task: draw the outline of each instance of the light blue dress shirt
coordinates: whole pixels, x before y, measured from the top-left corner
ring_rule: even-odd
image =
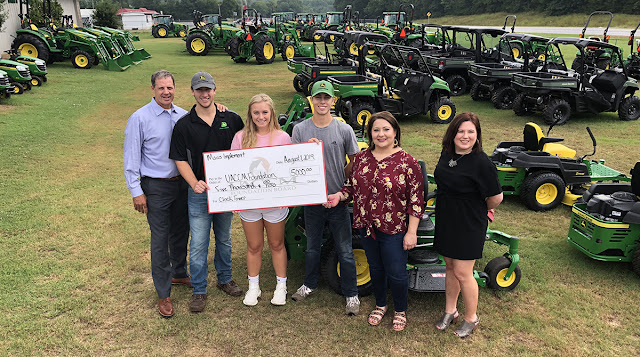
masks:
[[[173,128],[176,122],[188,112],[172,104],[172,109],[163,109],[153,98],[150,103],[144,106],[131,115],[125,128],[124,151],[124,174],[127,186],[131,193],[132,197],[136,197],[144,193],[140,185],[142,177],[167,178],[178,176],[179,172],[173,160],[169,159],[169,151]]]

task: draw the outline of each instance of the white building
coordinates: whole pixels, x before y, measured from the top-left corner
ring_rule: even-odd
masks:
[[[5,12],[8,16],[6,21],[0,34],[0,52],[4,52],[9,50],[16,35],[16,30],[21,28],[19,15],[20,11],[20,0],[13,2],[9,1],[4,3],[4,8]],[[75,24],[81,24],[82,22],[80,12],[79,0],[58,0],[58,2],[62,7],[64,15],[72,15]],[[23,12],[24,11],[24,4],[23,7]]]
[[[144,8],[138,9],[120,9],[117,13],[122,19],[123,29],[128,30],[148,30],[152,28],[153,23],[152,14],[158,14],[158,12]]]

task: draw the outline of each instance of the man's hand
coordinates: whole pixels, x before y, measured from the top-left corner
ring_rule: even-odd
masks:
[[[139,212],[142,213],[146,214],[148,211],[146,196],[143,194],[132,198],[133,199],[134,209]]]
[[[202,193],[209,189],[209,187],[204,181],[200,180],[191,188],[193,189],[195,193]]]
[[[215,103],[216,107],[219,112],[225,112],[228,108],[225,106],[221,104],[217,103]]]

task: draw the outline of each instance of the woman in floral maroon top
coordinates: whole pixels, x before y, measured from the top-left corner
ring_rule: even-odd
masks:
[[[369,314],[368,321],[371,326],[378,326],[387,310],[387,285],[391,290],[395,311],[393,322],[393,330],[400,331],[405,328],[408,293],[408,279],[406,271],[407,251],[415,247],[417,240],[417,228],[423,213],[424,201],[424,188],[422,172],[417,160],[400,148],[400,129],[397,120],[387,111],[373,114],[366,127],[370,148],[356,154],[351,175],[343,188],[338,192],[328,196],[327,207],[333,207],[340,201],[354,199],[353,227],[360,229],[363,244],[369,265],[376,301],[376,308]]]

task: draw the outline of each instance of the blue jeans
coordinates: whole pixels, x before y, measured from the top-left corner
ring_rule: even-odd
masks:
[[[403,248],[403,240],[405,233],[390,235],[374,229],[376,238],[374,239],[370,236],[366,236],[366,229],[361,229],[362,243],[366,254],[372,281],[374,293],[376,300],[376,305],[382,307],[387,305],[387,286],[390,286],[395,311],[398,312],[406,311],[408,304],[408,274],[406,268],[408,253]]]
[[[338,206],[328,209],[320,205],[308,206],[304,207],[305,229],[307,240],[307,248],[305,254],[305,274],[304,285],[312,289],[317,289],[320,272],[321,248],[325,223],[327,224],[331,233],[340,265],[340,271],[341,289],[344,296],[349,297],[358,295],[356,279],[356,269],[352,246],[351,223],[350,217],[346,205],[340,203]]]
[[[217,213],[212,214],[208,213],[207,197],[206,193],[197,194],[190,187],[188,190],[188,199],[189,221],[191,235],[190,250],[190,262],[191,282],[193,286],[193,294],[206,294],[208,270],[208,264],[207,260],[210,240],[210,233],[213,225],[215,241],[215,249],[214,264],[217,274],[217,280],[219,284],[226,284],[232,280],[232,258],[231,227],[233,216],[233,212]]]

